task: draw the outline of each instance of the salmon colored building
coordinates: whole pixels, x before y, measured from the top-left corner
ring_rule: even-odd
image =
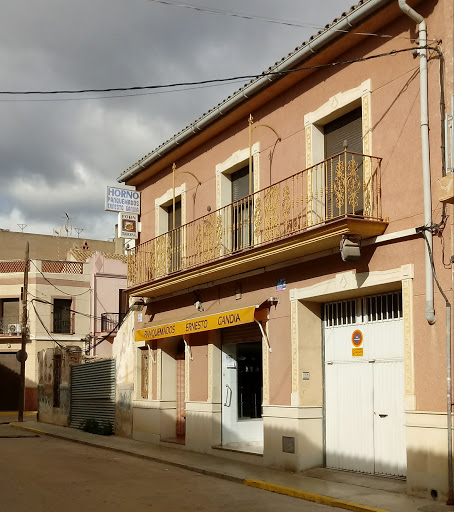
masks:
[[[448,355],[451,323],[448,304],[452,302],[452,186],[453,0],[363,0],[277,63],[126,170],[118,180],[141,191],[141,234],[128,262],[128,293],[132,302],[143,297],[146,307],[126,320],[112,346],[117,362],[117,433],[153,443],[178,443],[185,449],[297,471],[319,467],[406,478],[408,493],[446,498],[449,492],[449,380]]]

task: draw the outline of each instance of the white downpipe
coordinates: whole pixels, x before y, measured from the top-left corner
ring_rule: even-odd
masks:
[[[424,199],[424,226],[429,228],[432,224],[431,178],[430,163],[429,134],[428,105],[428,82],[427,59],[427,32],[426,23],[423,17],[412,8],[406,4],[406,0],[398,0],[400,9],[414,21],[419,24],[419,35],[420,77],[421,142],[422,156],[423,183]],[[431,263],[430,251],[433,255],[432,232],[429,230],[425,233],[428,241],[429,247],[425,243],[425,281],[426,297],[425,314],[427,320],[431,325],[435,323],[436,319],[434,308],[434,284]]]

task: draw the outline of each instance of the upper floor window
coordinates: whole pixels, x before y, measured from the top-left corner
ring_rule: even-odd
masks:
[[[253,241],[253,218],[252,197],[249,197],[249,166],[246,166],[230,174],[230,178],[232,185],[232,250],[235,251],[251,246]],[[253,193],[253,171],[252,174],[252,189],[251,193]]]
[[[19,300],[18,298],[6,298],[0,300],[0,334],[15,334],[20,332],[21,328],[20,323]]]
[[[170,239],[169,239],[168,243],[170,250],[170,267],[169,271],[178,270],[181,268],[182,251],[181,245],[182,237],[180,228],[182,224],[182,209],[181,198],[175,202],[175,213],[173,203],[166,208],[167,214],[167,225]]]
[[[72,303],[72,299],[53,299],[53,333],[72,334],[71,323],[72,314],[71,311]]]
[[[363,160],[362,156],[363,150],[362,116],[362,108],[360,107],[324,125],[324,156],[327,161],[326,175],[327,183],[327,191],[331,191],[335,189],[337,158],[332,161],[329,159],[345,151],[354,154],[349,156],[349,162],[344,162],[344,157],[339,158],[347,169],[343,170],[351,176],[355,173],[357,187],[358,204],[355,210],[355,214],[360,215],[363,213]],[[332,218],[346,213],[347,204],[337,205],[333,193],[326,193],[326,199],[327,217]],[[351,169],[354,161],[355,169]]]

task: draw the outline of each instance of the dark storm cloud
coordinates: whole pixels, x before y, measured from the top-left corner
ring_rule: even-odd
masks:
[[[0,22],[0,90],[104,88],[208,79],[261,72],[309,37],[316,29],[301,29],[196,12],[181,8],[160,5],[146,0],[81,0],[75,3],[64,0],[43,0],[39,2],[16,0],[3,6]],[[68,101],[47,101],[55,97],[0,97],[0,180],[0,227],[14,229],[19,222],[27,223],[29,231],[49,233],[68,208],[78,224],[83,224],[85,236],[112,237],[116,215],[103,212],[105,185],[112,184],[123,170],[220,101],[242,84],[225,86],[162,94],[149,94],[126,98],[77,100],[73,97],[57,97]],[[318,2],[295,0],[259,0],[220,2],[213,0],[187,0],[190,3],[284,19],[315,22],[323,26],[351,5],[349,1],[329,0]]]

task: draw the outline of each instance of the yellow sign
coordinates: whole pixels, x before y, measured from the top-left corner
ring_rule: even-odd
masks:
[[[135,342],[147,341],[193,333],[224,328],[253,322],[256,306],[249,307],[235,310],[207,316],[156,326],[152,326],[137,330],[135,334]]]
[[[355,357],[362,357],[363,355],[363,348],[353,348],[352,351],[352,356]]]

